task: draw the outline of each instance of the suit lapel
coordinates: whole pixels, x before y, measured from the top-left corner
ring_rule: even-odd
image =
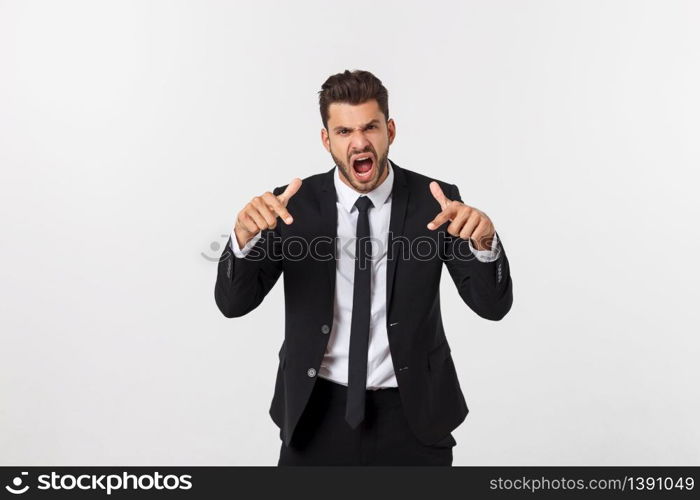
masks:
[[[326,173],[323,178],[319,200],[319,211],[321,219],[321,235],[332,239],[331,243],[333,258],[327,261],[327,265],[330,288],[330,296],[333,297],[335,292],[336,265],[337,253],[336,243],[337,229],[337,197],[333,177],[336,167],[334,166],[331,170]]]
[[[396,238],[403,235],[406,212],[409,196],[409,192],[405,176],[403,170],[392,161],[391,164],[394,171],[394,183],[392,189],[392,204],[390,218],[389,237],[387,243],[387,275],[386,288],[387,292],[386,307],[388,316],[393,292],[393,287],[397,264],[402,253],[401,251],[391,252],[391,238]]]

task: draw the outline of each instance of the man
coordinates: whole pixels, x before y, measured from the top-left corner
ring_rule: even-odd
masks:
[[[219,261],[215,292],[216,305],[226,317],[239,317],[256,308],[284,273],[285,313],[285,338],[279,352],[279,364],[270,415],[280,429],[281,447],[278,465],[452,465],[454,438],[451,433],[466,417],[468,409],[460,387],[442,323],[439,296],[440,275],[444,263],[465,303],[479,316],[496,321],[504,317],[512,306],[512,283],[505,251],[490,218],[483,212],[462,202],[458,187],[405,169],[388,159],[389,147],[396,135],[395,122],[389,117],[387,92],[380,80],[367,71],[346,71],[329,77],[320,90],[321,139],[336,165],[331,170],[291,182],[254,198],[238,213],[231,237]]]

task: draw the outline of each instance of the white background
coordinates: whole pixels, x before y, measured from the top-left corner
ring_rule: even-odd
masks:
[[[677,1],[403,1],[197,2],[0,2],[0,215],[0,465],[276,465],[279,449],[278,430],[268,415],[284,326],[281,279],[259,308],[242,318],[225,319],[214,303],[216,261],[239,210],[253,195],[333,167],[331,157],[321,146],[317,93],[326,77],[349,68],[371,70],[387,86],[398,134],[388,156],[399,165],[458,185],[465,202],[488,213],[500,234],[511,265],[515,303],[502,322],[484,321],[463,304],[445,268],[441,301],[444,323],[470,413],[455,433],[454,465],[700,465],[699,397],[697,172],[700,167],[700,3]]]

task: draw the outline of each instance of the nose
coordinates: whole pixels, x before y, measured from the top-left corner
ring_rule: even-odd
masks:
[[[350,145],[351,155],[358,154],[371,151],[371,142],[368,140],[363,131],[356,131],[351,138]]]

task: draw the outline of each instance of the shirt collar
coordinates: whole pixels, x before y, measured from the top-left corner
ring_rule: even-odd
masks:
[[[341,173],[338,167],[335,168],[334,183],[338,200],[345,209],[350,212],[355,208],[354,205],[360,195],[365,195],[370,198],[374,207],[378,207],[387,202],[392,191],[394,174],[390,159],[387,162],[388,175],[382,183],[371,191],[366,193],[360,193],[343,182],[340,178]]]

